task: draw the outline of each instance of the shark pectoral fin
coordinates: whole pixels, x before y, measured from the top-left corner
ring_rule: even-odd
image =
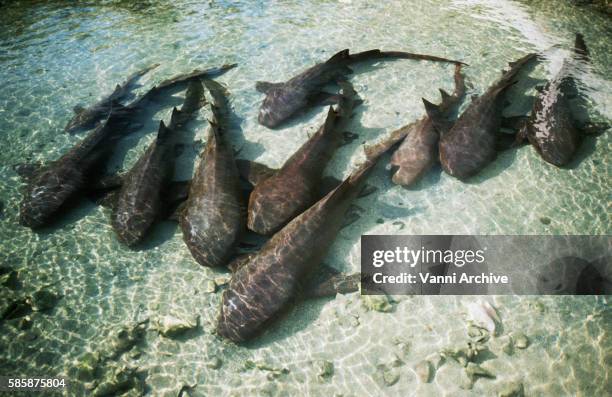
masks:
[[[321,91],[313,96],[312,98],[312,102],[316,104],[324,106],[327,105],[334,105],[338,104],[342,97],[341,95],[327,92],[323,91]]]
[[[364,184],[361,189],[357,196],[357,198],[362,198],[368,196],[372,194],[378,190],[378,188],[372,185],[365,183]]]
[[[238,159],[235,161],[239,172],[242,179],[248,182],[254,186],[266,179],[274,175],[278,171],[263,164],[248,160],[242,159]]]
[[[343,146],[351,143],[359,137],[359,135],[351,132],[350,131],[346,131],[342,133],[343,139],[341,146]]]
[[[22,178],[27,180],[32,178],[38,171],[42,166],[40,163],[21,163],[13,166],[13,168],[18,175]]]
[[[255,84],[255,89],[259,92],[265,94],[269,91],[274,88],[282,85],[282,83],[274,83],[263,81],[257,81]]]
[[[326,176],[321,179],[320,186],[320,192],[322,198],[342,183],[342,181],[332,176]],[[379,189],[374,186],[366,183],[364,183],[356,198],[362,198],[367,196],[373,193]]]
[[[75,105],[73,108],[73,112],[78,115],[78,114],[82,113],[85,109],[82,105]]]
[[[602,134],[609,129],[611,125],[605,122],[588,122],[579,127],[579,129],[582,134],[592,136],[597,136]]]
[[[357,221],[361,218],[361,215],[364,211],[364,209],[354,204],[351,204],[348,210],[346,211],[343,223],[341,227],[341,229],[347,227]]]
[[[303,297],[307,299],[313,299],[325,297],[332,297],[339,293],[344,294],[360,291],[361,273],[348,274],[344,274],[333,268],[322,264],[311,276],[306,279],[302,287]]]

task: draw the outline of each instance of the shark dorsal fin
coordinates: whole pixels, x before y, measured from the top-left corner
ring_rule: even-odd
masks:
[[[327,62],[328,63],[332,63],[337,61],[344,60],[350,58],[349,51],[349,49],[344,49],[333,55]]]
[[[177,127],[180,123],[180,119],[179,119],[181,115],[181,111],[174,107],[172,111],[170,120],[170,124],[173,128]]]
[[[439,89],[443,101],[448,100],[446,99],[450,98],[450,94],[443,89]]]
[[[158,140],[163,140],[167,137],[172,133],[172,130],[166,126],[162,119],[160,122],[157,137]]]
[[[424,98],[422,98],[422,100],[424,104],[426,112],[429,117],[433,119],[439,117],[441,113],[438,105],[436,105],[430,102]]]

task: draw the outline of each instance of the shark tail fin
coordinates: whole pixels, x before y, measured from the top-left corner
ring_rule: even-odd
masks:
[[[438,62],[452,63],[456,65],[468,65],[463,62],[442,57],[424,54],[420,54],[400,51],[385,51],[383,52],[379,52],[379,57],[382,58],[412,59],[415,60],[425,60],[429,61]]]

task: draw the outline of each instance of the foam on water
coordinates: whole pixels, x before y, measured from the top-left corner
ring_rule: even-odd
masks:
[[[28,294],[49,284],[64,296],[49,314],[34,313],[32,329],[20,331],[15,320],[0,323],[0,374],[67,374],[87,352],[108,350],[108,338],[120,325],[149,318],[151,324],[162,316],[200,317],[200,330],[178,340],[161,337],[150,325],[138,354],[124,354],[119,360],[144,369],[151,395],[176,395],[183,384],[198,384],[195,391],[204,395],[411,395],[491,395],[510,382],[522,382],[527,395],[602,395],[609,385],[610,323],[609,299],[593,297],[491,297],[503,323],[502,334],[489,343],[494,355],[481,364],[496,375],[496,379],[478,379],[471,390],[461,389],[462,369],[452,361],[440,367],[431,383],[421,383],[412,369],[422,358],[466,341],[466,307],[475,297],[396,297],[389,313],[367,310],[358,294],[297,304],[260,338],[246,347],[237,347],[212,335],[221,293],[207,293],[208,282],[224,274],[198,266],[182,242],[180,230],[170,223],[161,223],[144,249],[134,252],[121,246],[113,234],[107,210],[84,201],[54,228],[37,234],[16,224],[21,182],[12,167],[16,163],[54,160],[81,138],[61,132],[77,103],[91,104],[136,70],[158,61],[161,66],[141,79],[144,88],[180,72],[232,62],[240,65],[218,79],[229,87],[238,127],[229,136],[240,156],[278,167],[322,123],[326,109],[317,107],[281,130],[270,130],[257,124],[257,110],[262,97],[254,88],[255,80],[281,81],[346,47],[355,52],[373,48],[419,52],[465,60],[469,95],[482,93],[508,63],[533,50],[546,50],[552,58],[531,71],[532,78],[550,78],[571,47],[574,33],[581,30],[591,51],[594,66],[584,77],[591,114],[608,121],[612,118],[611,49],[605,17],[584,9],[569,8],[565,2],[455,1],[322,1],[271,2],[187,1],[174,5],[164,2],[113,2],[75,7],[60,2],[6,7],[0,17],[0,118],[0,199],[6,204],[0,224],[0,264],[18,269],[24,290],[15,292],[1,286],[3,295]],[[382,163],[370,177],[378,192],[355,202],[362,209],[359,219],[341,232],[325,262],[343,271],[358,270],[360,234],[610,234],[610,136],[586,139],[575,163],[563,171],[542,161],[530,146],[501,153],[497,160],[467,184],[434,170],[411,190],[393,185]],[[350,127],[360,138],[340,149],[326,173],[343,177],[363,158],[361,142],[372,142],[423,115],[421,97],[438,102],[438,87],[452,91],[452,65],[400,60],[356,67],[351,79],[364,101]],[[181,105],[181,95],[167,102],[140,131],[124,139],[113,159],[111,169],[129,168],[154,137],[159,118],[168,121],[171,105]],[[501,352],[500,340],[513,331],[526,333],[531,345],[510,355]],[[179,160],[178,179],[190,176],[201,142],[188,145]],[[208,111],[204,109],[185,135],[186,140],[205,141]],[[508,114],[528,110],[530,104],[519,88],[513,89]],[[333,362],[333,376],[320,376],[320,361]]]

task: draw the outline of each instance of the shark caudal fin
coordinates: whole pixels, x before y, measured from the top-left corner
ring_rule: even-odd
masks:
[[[426,60],[438,62],[445,62],[457,64],[466,64],[462,62],[432,55],[420,54],[398,51],[382,51],[378,49],[369,50],[353,54],[350,54],[348,49],[340,51],[331,57],[326,63],[331,64],[342,63],[346,64],[381,59],[403,59]]]
[[[443,62],[466,65],[463,62],[426,54],[421,54],[399,51],[380,51],[379,49],[375,49],[354,54],[348,55],[351,63],[381,59],[402,59],[427,60],[437,62]]]

